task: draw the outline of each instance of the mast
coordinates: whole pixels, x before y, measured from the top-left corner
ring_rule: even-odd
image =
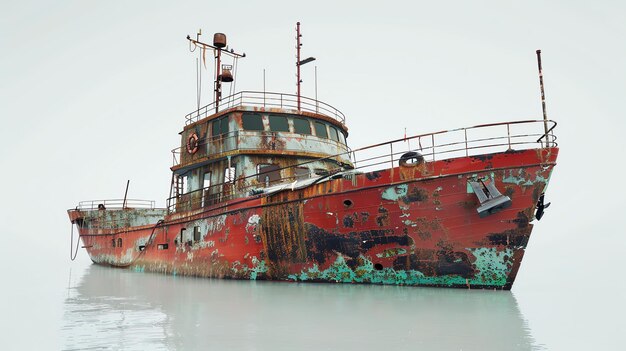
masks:
[[[297,50],[296,57],[297,61],[296,62],[297,72],[296,77],[297,75],[297,108],[299,112],[301,109],[301,82],[302,84],[300,66],[307,63],[314,61],[316,59],[313,57],[309,57],[303,60],[300,59],[301,55],[300,52],[302,44],[301,39],[302,36],[300,32],[300,22],[297,22],[296,31],[297,35],[296,40],[297,38],[297,44],[296,48]]]
[[[545,96],[543,78],[542,68],[541,55],[541,50],[536,50],[540,83],[541,97],[544,125],[544,133],[545,131],[544,137],[546,140],[546,148],[548,145],[548,129],[547,116]]]
[[[222,82],[232,82],[234,78],[230,70],[233,66],[227,65],[222,66],[221,62],[222,60],[222,53],[235,59],[246,57],[245,53],[241,54],[237,53],[232,49],[225,49],[227,41],[226,39],[226,35],[222,33],[215,33],[213,39],[213,45],[199,41],[199,36],[194,41],[188,34],[187,38],[192,44],[199,46],[204,50],[208,48],[213,49],[215,53],[216,66],[214,84],[214,93],[215,113],[219,112],[219,108],[222,92]]]
[[[296,30],[297,34],[297,45],[296,50],[297,48],[297,54],[296,56],[297,60],[296,64],[297,68],[297,108],[299,112],[301,109],[301,102],[300,98],[301,94],[301,81],[302,83],[300,76],[300,53],[301,47],[302,45],[300,41],[301,37],[300,30],[300,22],[297,22],[297,26]]]

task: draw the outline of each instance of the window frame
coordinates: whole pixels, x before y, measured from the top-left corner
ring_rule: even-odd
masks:
[[[310,168],[306,167],[294,167],[294,179],[297,180],[301,180],[310,178],[312,173]],[[303,173],[299,174],[298,173],[299,170],[306,170],[306,174]]]
[[[223,183],[226,184],[234,184],[236,180],[236,168],[234,164],[230,167],[226,166],[224,169],[224,179]],[[231,171],[232,169],[232,173],[231,175]],[[232,176],[232,179],[228,179],[231,178]]]
[[[294,133],[297,133],[303,135],[312,135],[312,131],[311,124],[309,119],[305,117],[294,117],[293,116],[292,121],[294,128]],[[306,122],[308,133],[304,133],[298,130],[297,121],[301,121]],[[303,126],[305,125],[300,125]]]
[[[265,127],[263,121],[263,117],[261,114],[257,113],[243,113],[241,118],[242,120],[242,126],[243,130],[248,131],[264,131]],[[250,126],[249,124],[253,122],[253,121],[249,119],[253,117],[258,117],[258,121],[254,121],[255,126]],[[260,123],[260,126],[257,124]],[[248,123],[245,122],[248,121]],[[245,125],[248,124],[248,126]]]
[[[330,139],[334,141],[340,143],[339,132],[335,126],[329,125],[330,137]]]
[[[259,163],[261,164],[257,164],[257,181],[262,184],[266,184],[265,178],[268,177],[268,181],[270,184],[274,182],[280,181],[282,178],[281,168],[279,164],[263,163]],[[270,167],[273,169],[266,171],[260,170],[264,167]],[[272,179],[272,175],[277,175],[277,177],[273,177],[276,179]]]
[[[289,121],[287,116],[282,115],[270,114],[268,117],[269,126],[269,130],[273,132],[290,132]],[[281,119],[284,120],[284,126],[282,126],[287,128],[285,129],[274,129],[274,128],[273,124],[275,125],[276,123],[272,123],[272,121],[277,119]]]
[[[327,124],[323,122],[319,121],[314,121],[314,128],[316,133],[315,134],[318,138],[322,138],[329,139],[328,129],[327,128]],[[320,136],[318,133],[318,125],[323,127],[324,134],[325,134],[324,136]]]
[[[211,134],[213,138],[219,137],[229,133],[229,116],[227,115],[216,119],[211,122]]]

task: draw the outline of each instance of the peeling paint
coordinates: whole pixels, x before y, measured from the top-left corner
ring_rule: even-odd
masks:
[[[113,228],[99,218],[126,220],[122,212],[106,214],[84,211],[72,212],[69,218],[81,218],[84,223],[79,229],[84,244],[93,260],[98,263],[116,265],[130,265],[133,270],[219,278],[287,280],[509,289],[513,282],[531,231],[536,198],[545,190],[552,168],[541,166],[503,168],[518,157],[532,157],[533,150],[524,153],[493,155],[490,160],[495,169],[479,168],[487,166],[462,158],[429,163],[431,179],[418,179],[424,175],[417,171],[413,180],[393,169],[352,175],[348,178],[337,177],[303,188],[296,188],[225,203],[221,208],[201,211],[175,212],[164,217],[166,224],[157,228],[153,226]],[[495,181],[499,188],[512,196],[512,207],[485,220],[476,215],[476,195],[466,193],[468,178]],[[448,169],[463,170],[463,174],[438,175]],[[111,243],[123,238],[122,248]],[[504,188],[503,179],[512,180]]]

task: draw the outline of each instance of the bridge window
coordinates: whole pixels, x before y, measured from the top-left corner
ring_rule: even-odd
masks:
[[[297,133],[302,134],[311,135],[311,127],[308,119],[302,118],[295,118],[293,119],[294,127],[294,131]]]
[[[330,138],[335,141],[338,142],[339,142],[339,138],[337,129],[335,127],[331,126],[329,127],[330,131]]]
[[[264,128],[261,115],[257,114],[249,114],[245,113],[247,114],[243,114],[242,119],[243,128],[246,130],[253,130],[260,131],[264,130]]]
[[[115,248],[116,246],[116,240],[114,239],[112,239],[112,247]]]
[[[287,117],[283,116],[271,115],[269,116],[269,120],[270,130],[272,131],[279,132],[279,131],[283,132],[287,132],[289,131],[289,127]]]
[[[269,185],[269,183],[277,181],[281,179],[280,166],[275,164],[262,164],[257,166],[257,180],[261,183],[266,184],[264,185]]]
[[[122,238],[118,238],[117,241],[117,247],[122,247]]]
[[[216,137],[220,135],[221,134],[226,134],[229,132],[228,117],[226,116],[221,118],[220,118],[212,122],[212,136]]]
[[[328,132],[327,134],[326,124],[316,121],[315,123],[314,121],[316,136],[320,138],[328,138]]]

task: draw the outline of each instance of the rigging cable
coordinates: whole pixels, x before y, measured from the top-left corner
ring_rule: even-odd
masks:
[[[196,79],[197,97],[197,108],[199,111],[200,107],[200,99],[199,72],[199,61],[197,57],[196,59]]]

